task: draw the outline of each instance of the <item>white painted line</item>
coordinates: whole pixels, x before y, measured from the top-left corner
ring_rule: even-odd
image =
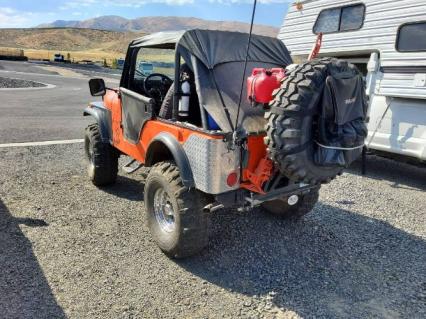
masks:
[[[20,147],[41,146],[55,145],[70,144],[82,143],[85,141],[82,139],[75,139],[71,140],[58,140],[50,141],[32,142],[14,143],[0,144],[0,148]]]

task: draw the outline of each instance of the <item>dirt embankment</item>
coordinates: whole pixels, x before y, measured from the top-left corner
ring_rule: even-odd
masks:
[[[24,51],[24,55],[31,59],[46,59],[53,60],[54,54],[59,53],[63,55],[65,59],[73,61],[91,60],[92,61],[105,61],[110,64],[113,59],[116,59],[124,56],[129,42],[136,37],[143,35],[144,33],[107,31],[88,29],[56,28],[51,28],[43,29],[34,28],[30,29],[0,29],[0,51],[10,52],[13,51],[19,52]]]
[[[119,53],[125,53],[128,43],[133,39],[142,34],[133,32],[122,32],[108,31],[89,29],[55,28],[42,29],[34,28],[29,29],[0,29],[0,42],[2,47],[39,50],[83,51],[98,50]]]

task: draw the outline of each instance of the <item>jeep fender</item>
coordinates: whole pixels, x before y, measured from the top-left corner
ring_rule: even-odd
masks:
[[[111,115],[111,111],[105,107],[102,102],[97,102],[95,103],[91,103],[89,107],[85,108],[83,115],[86,116],[92,116],[96,121],[98,123],[101,136],[102,143],[111,143],[112,139]]]
[[[187,157],[183,148],[174,136],[169,133],[163,132],[158,134],[155,138],[153,138],[147,150],[145,164],[148,167],[153,165],[158,162],[171,159],[170,155],[178,167],[180,172],[181,178],[184,185],[189,188],[195,187],[192,171]]]

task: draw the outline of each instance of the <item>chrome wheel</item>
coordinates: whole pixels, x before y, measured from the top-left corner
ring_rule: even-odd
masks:
[[[169,233],[174,231],[176,226],[175,223],[175,219],[173,207],[168,195],[162,187],[156,190],[154,197],[154,203],[153,207],[156,220],[162,231]]]

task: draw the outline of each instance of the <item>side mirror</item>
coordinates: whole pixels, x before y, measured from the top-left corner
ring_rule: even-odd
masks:
[[[92,96],[104,96],[106,93],[106,86],[104,81],[105,80],[97,78],[99,79],[91,79],[89,80],[89,84],[90,92]]]

